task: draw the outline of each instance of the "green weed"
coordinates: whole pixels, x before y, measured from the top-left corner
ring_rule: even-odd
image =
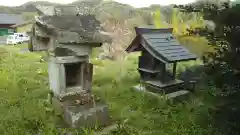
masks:
[[[139,82],[139,76],[137,70],[137,56],[140,54],[134,54],[128,56],[125,60],[116,62],[105,60],[104,61],[92,60],[95,66],[94,71],[94,77],[93,92],[101,97],[109,106],[110,113],[114,120],[123,121],[127,119],[129,120],[119,124],[118,129],[109,134],[112,135],[121,135],[119,134],[129,135],[205,135],[209,134],[214,135],[221,135],[211,126],[210,118],[208,114],[208,108],[213,106],[213,97],[206,92],[199,91],[193,95],[189,101],[181,103],[169,105],[164,99],[158,99],[151,96],[136,92],[131,87]],[[0,48],[1,51],[6,52],[0,54],[0,102],[0,134],[5,135],[30,135],[40,133],[47,135],[57,135],[58,133],[54,125],[54,117],[51,112],[45,110],[47,95],[49,91],[48,86],[47,62],[40,63],[39,60],[43,54],[41,53],[18,53],[19,48],[7,46],[9,47]],[[182,63],[179,67],[179,71],[184,69],[191,64],[198,64],[193,62],[191,63]],[[93,131],[86,130],[85,134],[90,135]]]

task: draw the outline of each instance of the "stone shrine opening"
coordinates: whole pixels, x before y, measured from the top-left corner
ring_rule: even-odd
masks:
[[[69,87],[74,87],[83,85],[80,83],[82,82],[81,77],[81,65],[83,65],[79,62],[80,63],[66,63],[64,64],[66,77],[66,85],[67,89]]]

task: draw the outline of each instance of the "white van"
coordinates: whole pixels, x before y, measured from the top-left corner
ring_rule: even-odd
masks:
[[[9,35],[7,38],[6,44],[10,45],[8,44],[12,45],[15,45],[23,42],[22,39],[21,39],[16,35]]]
[[[14,33],[14,35],[15,35],[21,40],[23,41],[20,43],[25,42],[29,41],[29,38],[30,40],[29,36],[25,33]]]

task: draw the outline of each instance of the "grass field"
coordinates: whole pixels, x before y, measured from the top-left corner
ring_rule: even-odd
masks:
[[[187,102],[168,105],[164,99],[158,99],[151,96],[136,92],[132,90],[132,86],[138,83],[139,77],[136,70],[137,64],[137,54],[128,55],[127,60],[115,62],[106,60],[102,61],[92,59],[92,63],[95,65],[94,74],[94,80],[93,89],[94,93],[104,99],[109,106],[110,113],[113,119],[126,122],[116,131],[110,135],[221,135],[211,124],[211,117],[208,112],[209,108],[214,108],[214,98],[205,90],[197,90]],[[48,85],[47,62],[40,63],[40,57],[45,53],[33,53],[29,52],[23,53],[19,53],[19,49],[24,48],[24,45],[10,46],[0,48],[0,103],[0,135],[29,135],[36,134],[40,132],[46,135],[57,135],[54,123],[57,120],[49,109],[50,105],[46,101],[48,91],[49,93]],[[188,63],[182,63],[178,68],[178,72],[183,70],[192,65],[198,64],[200,62],[192,62]],[[75,132],[79,134],[80,130]]]

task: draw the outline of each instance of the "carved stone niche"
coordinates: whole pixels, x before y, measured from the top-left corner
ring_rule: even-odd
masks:
[[[50,88],[53,92],[55,97],[56,96],[60,96],[61,94],[65,94],[69,92],[75,92],[83,90],[89,91],[89,93],[91,89],[92,77],[92,73],[93,67],[91,63],[88,63],[88,56],[77,57],[75,56],[68,56],[66,57],[51,57],[49,63],[49,74]]]
[[[88,63],[88,56],[66,56],[62,57],[54,57],[50,58],[49,67],[49,74],[50,88],[54,94],[52,101],[55,111],[58,107],[60,112],[56,112],[63,115],[65,121],[69,126],[73,128],[84,127],[94,128],[96,126],[106,126],[111,123],[108,110],[108,105],[101,100],[99,100],[91,95],[91,90],[93,70],[93,65],[90,63]]]

